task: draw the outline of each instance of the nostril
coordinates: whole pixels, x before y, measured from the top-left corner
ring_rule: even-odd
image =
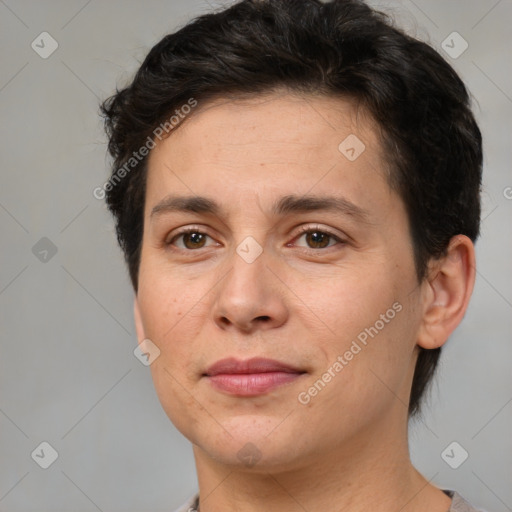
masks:
[[[270,317],[265,315],[263,316],[261,316],[257,317],[257,320],[261,320],[266,322],[270,320]]]

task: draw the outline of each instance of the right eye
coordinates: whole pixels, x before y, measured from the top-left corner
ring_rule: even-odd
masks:
[[[211,237],[195,228],[189,228],[176,234],[166,245],[172,245],[182,250],[195,250],[207,247],[206,243],[207,239],[212,240]]]

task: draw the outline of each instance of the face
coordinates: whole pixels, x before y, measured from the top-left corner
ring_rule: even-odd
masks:
[[[384,157],[371,121],[345,100],[275,93],[264,97],[203,105],[174,133],[155,147],[149,156],[143,242],[135,308],[138,339],[150,339],[161,352],[150,368],[159,399],[170,419],[202,455],[227,465],[259,459],[255,468],[291,468],[334,453],[358,439],[378,433],[383,442],[406,428],[408,399],[416,356],[416,337],[421,320],[421,288],[417,283],[407,217],[401,198],[388,186]]]

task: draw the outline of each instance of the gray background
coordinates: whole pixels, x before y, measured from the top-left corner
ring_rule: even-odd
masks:
[[[91,192],[107,178],[106,146],[98,111],[98,102],[126,83],[152,45],[193,16],[212,9],[207,0],[93,1],[46,1],[0,0],[0,147],[1,162],[0,219],[2,245],[0,267],[0,511],[172,511],[197,489],[191,448],[167,419],[156,398],[149,372],[133,355],[136,342],[132,317],[132,293],[106,208]],[[479,507],[498,512],[512,510],[512,383],[510,378],[512,298],[511,289],[511,242],[512,178],[510,167],[512,100],[510,41],[511,0],[407,0],[372,3],[393,14],[400,24],[438,48],[451,32],[459,31],[470,47],[457,59],[446,56],[467,83],[475,99],[475,110],[485,138],[485,171],[482,236],[477,246],[478,272],[475,293],[467,316],[445,349],[440,372],[422,420],[411,425],[411,452],[418,469],[439,486],[454,488]],[[58,451],[58,459],[46,471],[36,464],[30,454],[44,440]],[[440,453],[455,440],[470,454],[458,470],[447,466]],[[46,30],[60,45],[48,59],[41,58],[30,46]],[[42,252],[48,242],[37,242],[45,236],[58,248],[56,254]]]

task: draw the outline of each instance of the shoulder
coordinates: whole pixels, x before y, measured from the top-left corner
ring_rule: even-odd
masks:
[[[200,495],[196,494],[186,501],[183,505],[178,508],[175,512],[194,512],[196,511],[198,506],[199,496]]]
[[[454,491],[449,491],[445,490],[444,492],[450,497],[452,498],[452,503],[450,508],[448,512],[486,512],[481,509],[478,509],[469,504],[461,495]]]

